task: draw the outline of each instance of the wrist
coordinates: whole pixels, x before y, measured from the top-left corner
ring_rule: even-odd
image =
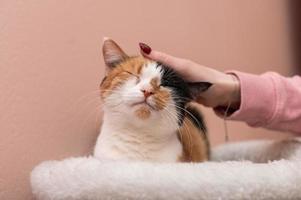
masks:
[[[240,83],[238,78],[235,74],[231,73],[227,73],[226,75],[231,77],[232,81],[229,93],[230,97],[229,96],[229,101],[231,104],[231,108],[235,108],[238,109],[240,105],[241,98],[240,87]]]
[[[208,69],[207,74],[206,74],[208,78],[205,80],[213,84],[208,90],[200,94],[200,96],[195,100],[198,102],[206,106],[215,108],[216,107],[226,107],[226,108],[230,105],[231,109],[234,110],[233,109],[237,110],[240,106],[240,83],[238,77],[233,73],[226,73],[220,72],[216,70],[210,69],[209,71]]]
[[[238,78],[235,74],[229,73],[225,73],[222,79],[218,80],[216,84],[216,98],[218,98],[219,99],[218,106],[228,107],[229,106],[233,109],[238,109],[240,105],[240,83]]]
[[[229,116],[239,109],[240,105],[240,83],[238,77],[234,74],[232,74],[228,73],[230,74],[225,74],[225,76],[224,80],[220,82],[220,90],[222,94],[220,94],[220,102],[217,103],[217,106],[213,107],[213,109],[218,116],[222,117]]]

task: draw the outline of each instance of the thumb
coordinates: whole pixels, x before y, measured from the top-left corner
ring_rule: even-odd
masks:
[[[162,52],[152,50],[149,46],[143,43],[139,43],[140,48],[141,50],[141,54],[145,57],[155,61],[157,61],[174,69],[178,71],[179,70],[180,70],[183,59],[172,56]]]

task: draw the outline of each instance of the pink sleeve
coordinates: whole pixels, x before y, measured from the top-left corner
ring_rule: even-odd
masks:
[[[256,127],[263,127],[271,129],[292,132],[301,134],[301,76],[295,76],[291,78],[287,78],[273,72],[268,72],[261,75],[255,75],[234,71],[229,72],[232,73],[238,77],[241,87],[241,103],[240,108],[229,117],[228,119],[244,121],[251,126]]]

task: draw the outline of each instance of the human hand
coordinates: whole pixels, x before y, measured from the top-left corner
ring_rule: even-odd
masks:
[[[232,109],[237,109],[240,104],[240,85],[238,80],[236,76],[232,74],[227,74],[205,66],[196,63],[190,60],[175,57],[158,51],[154,51],[147,45],[143,43],[139,43],[141,54],[145,57],[159,62],[168,66],[177,72],[180,76],[188,82],[209,82],[213,84],[207,91],[200,93],[196,100],[197,102],[209,107],[217,108],[218,107],[226,107],[230,105]]]

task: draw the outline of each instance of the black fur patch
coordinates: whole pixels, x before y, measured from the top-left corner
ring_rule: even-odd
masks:
[[[190,119],[198,129],[205,133],[207,132],[207,129],[205,124],[204,121],[202,114],[201,115],[200,111],[193,107],[189,106],[186,109],[190,114],[187,113],[187,117],[191,118]]]
[[[189,90],[188,85],[175,71],[159,63],[158,62],[157,67],[161,67],[162,71],[161,86],[170,88],[173,92],[172,97],[177,107],[178,116],[179,120],[177,124],[182,125],[185,114],[185,105],[192,100],[192,97]]]

